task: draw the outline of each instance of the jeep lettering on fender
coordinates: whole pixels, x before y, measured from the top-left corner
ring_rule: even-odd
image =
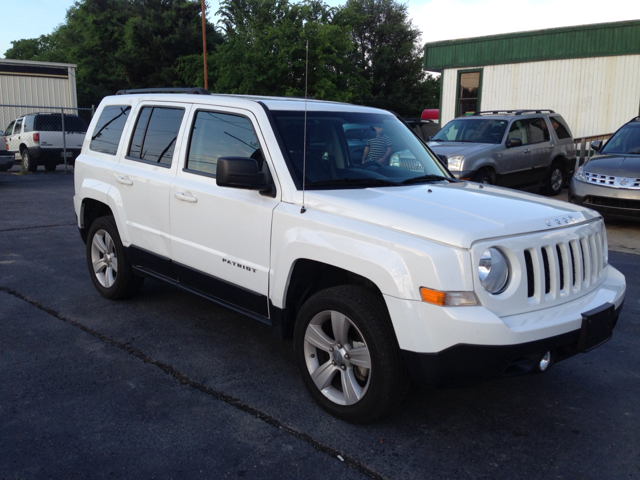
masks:
[[[605,343],[611,336],[625,297],[625,278],[608,263],[606,231],[601,217],[592,210],[526,193],[456,180],[424,142],[391,112],[339,103],[280,98],[210,95],[203,89],[175,93],[126,92],[103,99],[91,123],[75,168],[75,208],[90,276],[99,294],[112,299],[129,298],[140,289],[145,277],[152,277],[206,297],[218,304],[270,325],[276,336],[293,339],[296,362],[309,393],[327,411],[350,422],[368,423],[393,410],[402,402],[411,380],[433,386],[456,385],[516,374],[546,371],[555,363]]]

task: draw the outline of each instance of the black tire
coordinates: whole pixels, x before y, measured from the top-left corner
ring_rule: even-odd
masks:
[[[554,162],[551,166],[548,173],[545,179],[544,185],[542,189],[542,193],[548,196],[555,196],[559,194],[562,190],[564,183],[564,172],[561,166],[558,162]]]
[[[302,307],[297,317],[294,333],[294,345],[296,361],[306,387],[319,405],[335,416],[352,423],[369,423],[392,411],[400,405],[409,388],[409,379],[386,307],[380,298],[364,288],[355,286],[330,287],[313,295]],[[342,325],[341,332],[335,335],[333,325]],[[318,339],[312,344],[310,340]]]
[[[34,160],[29,153],[28,149],[25,148],[22,152],[21,154],[22,158],[22,163],[25,170],[29,172],[35,172],[37,169],[37,164]]]
[[[486,169],[482,169],[475,173],[476,174],[472,177],[471,181],[478,183],[493,185],[494,183],[493,179],[490,173]]]
[[[98,292],[104,297],[110,299],[124,299],[135,295],[143,285],[144,278],[134,274],[129,260],[120,239],[114,218],[110,215],[95,220],[89,230],[86,247],[87,264],[91,278]]]

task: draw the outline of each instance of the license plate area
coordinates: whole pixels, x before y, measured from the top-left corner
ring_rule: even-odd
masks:
[[[578,347],[581,352],[587,352],[601,345],[611,339],[614,325],[614,318],[615,306],[610,303],[606,303],[601,306],[582,314],[582,325]]]

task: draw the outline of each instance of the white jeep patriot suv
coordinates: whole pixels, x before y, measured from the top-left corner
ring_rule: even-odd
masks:
[[[295,358],[307,388],[324,409],[350,422],[370,422],[397,406],[405,395],[411,378],[423,384],[443,386],[544,370],[554,363],[597,346],[610,339],[625,297],[625,277],[608,263],[606,232],[601,217],[591,210],[529,194],[455,179],[421,140],[390,112],[346,104],[286,98],[214,95],[198,88],[181,93],[122,92],[104,99],[92,121],[75,168],[75,208],[92,281],[101,295],[116,300],[138,292],[145,277],[160,279],[271,326],[276,335],[294,340]],[[410,151],[396,162],[387,162],[395,153]]]

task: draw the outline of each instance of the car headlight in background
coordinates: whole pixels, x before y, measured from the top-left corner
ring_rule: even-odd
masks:
[[[578,168],[578,169],[574,175],[574,178],[579,181],[583,182],[587,182],[587,180],[583,169],[584,167],[582,166]]]
[[[509,266],[506,257],[496,247],[491,247],[482,254],[478,267],[478,273],[481,285],[491,294],[498,294],[505,290],[508,284],[509,278]]]
[[[461,169],[462,162],[464,158],[464,156],[452,156],[447,159],[448,168],[453,171],[460,171]]]

